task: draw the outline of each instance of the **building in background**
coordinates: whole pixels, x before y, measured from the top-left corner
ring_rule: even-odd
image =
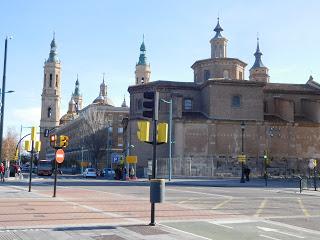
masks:
[[[291,84],[271,83],[269,78],[268,69],[262,62],[259,40],[254,54],[255,60],[250,70],[249,80],[245,80],[245,71],[246,63],[236,58],[227,57],[227,40],[222,34],[223,30],[218,19],[214,37],[210,40],[211,50],[211,58],[196,61],[191,67],[194,71],[194,82],[157,81],[141,84],[136,78],[136,84],[128,88],[130,95],[130,113],[128,126],[131,130],[130,141],[135,147],[130,154],[138,156],[137,175],[144,175],[152,158],[152,146],[141,142],[137,138],[137,121],[142,119],[143,104],[143,93],[147,91],[160,91],[160,99],[173,100],[173,176],[233,176],[241,174],[241,165],[236,158],[242,151],[242,146],[247,157],[247,164],[255,175],[259,175],[263,173],[266,166],[263,156],[267,154],[271,173],[283,175],[307,172],[309,158],[320,158],[320,145],[318,139],[320,128],[320,85],[311,78],[304,84]],[[169,144],[158,145],[158,174],[163,175],[167,174]],[[159,114],[159,122],[168,122],[169,112],[169,105],[160,101]],[[244,128],[243,141],[242,136],[241,122]]]

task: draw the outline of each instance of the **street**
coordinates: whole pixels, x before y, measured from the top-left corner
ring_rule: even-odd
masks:
[[[149,183],[145,180],[128,182],[99,179],[83,179],[79,177],[71,177],[59,176],[57,190],[57,197],[53,199],[53,179],[49,177],[33,178],[32,193],[28,192],[28,185],[27,178],[21,181],[12,179],[0,185],[0,239],[43,239],[45,235],[47,239],[179,239],[274,239],[278,240],[307,239],[320,239],[319,227],[320,213],[320,192],[304,191],[301,195],[295,182],[276,180],[270,183],[270,187],[265,188],[262,181],[256,180],[243,184],[238,184],[238,179],[232,180],[174,180],[166,185],[166,203],[156,204],[156,227],[149,227],[150,218]]]

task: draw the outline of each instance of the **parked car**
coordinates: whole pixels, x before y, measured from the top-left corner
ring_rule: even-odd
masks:
[[[84,172],[83,173],[83,177],[88,178],[88,177],[92,177],[96,178],[97,176],[96,169],[94,168],[86,168]]]
[[[102,176],[107,177],[112,177],[112,179],[115,175],[115,171],[111,168],[104,168],[102,172]]]

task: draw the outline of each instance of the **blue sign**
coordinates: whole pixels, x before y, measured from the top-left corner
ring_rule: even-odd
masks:
[[[112,164],[113,163],[119,163],[122,158],[122,155],[117,153],[111,153]]]

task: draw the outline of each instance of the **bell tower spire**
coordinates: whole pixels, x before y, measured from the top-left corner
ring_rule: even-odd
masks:
[[[150,79],[151,70],[150,68],[150,64],[147,64],[146,57],[146,49],[144,41],[144,34],[143,36],[143,40],[140,47],[140,54],[138,63],[136,64],[136,68],[135,72],[136,82],[135,80],[136,85],[148,83]]]
[[[216,33],[214,37],[210,40],[211,48],[211,58],[226,58],[227,56],[227,44],[228,40],[224,37],[223,37],[221,33],[223,30],[221,26],[220,25],[220,19],[218,16],[217,20],[217,24],[214,30]]]
[[[255,59],[255,61],[253,65],[249,71],[250,73],[249,79],[254,81],[265,82],[269,82],[268,68],[264,66],[263,62],[262,64],[261,56],[263,55],[261,51],[260,50],[259,41],[259,37],[257,37],[257,43],[256,52],[254,53]]]
[[[52,129],[59,125],[60,116],[61,94],[61,64],[57,54],[57,45],[55,39],[55,32],[53,38],[50,45],[50,51],[48,59],[44,62],[44,69],[43,88],[41,97],[42,97],[41,115],[40,126],[40,131],[45,131],[45,129]],[[41,150],[40,155],[40,159],[45,159],[46,155],[46,149],[48,138],[45,138],[42,133],[40,136],[40,140],[44,146]]]

